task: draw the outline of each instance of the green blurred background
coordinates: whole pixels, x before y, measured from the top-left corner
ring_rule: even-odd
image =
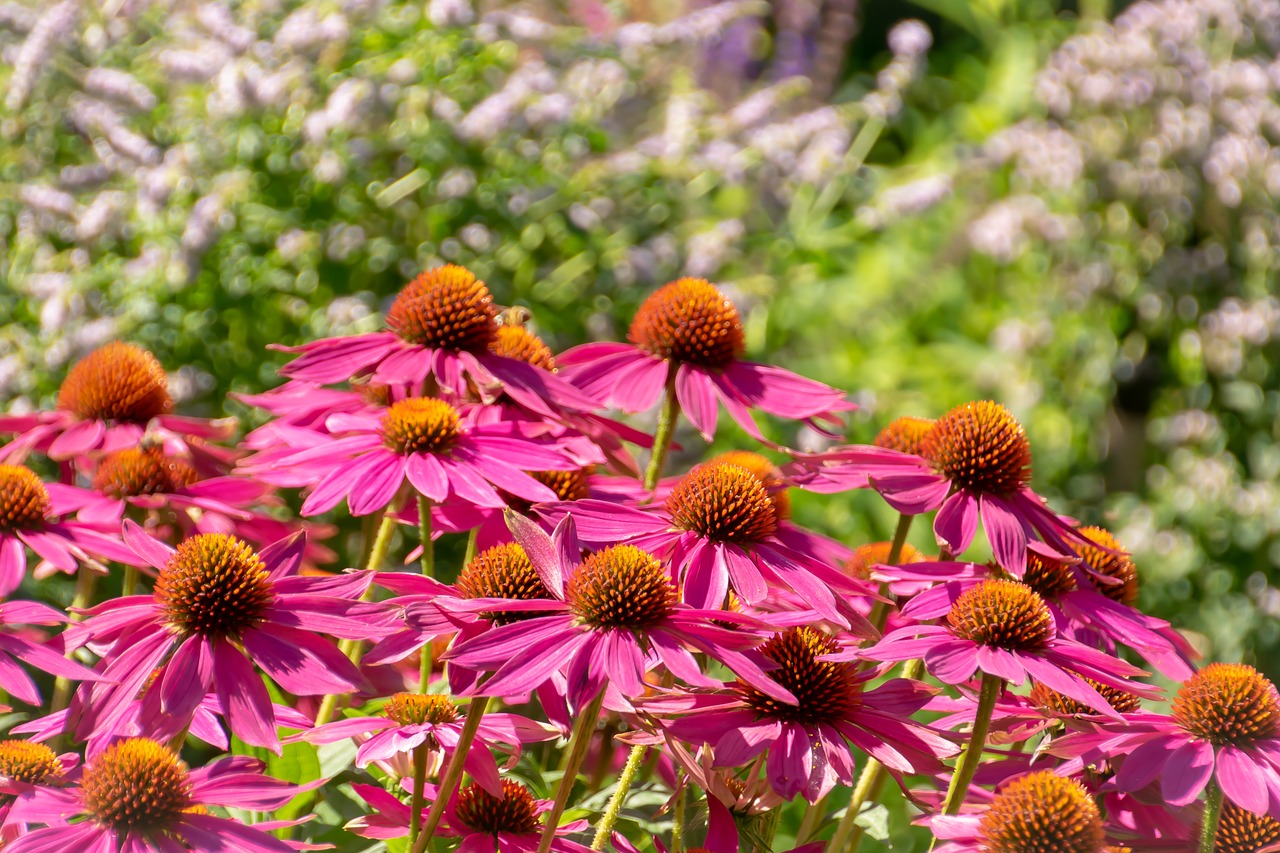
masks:
[[[1127,6],[1042,0],[781,0],[686,7],[680,0],[473,5],[465,1],[58,2],[0,2],[0,409],[48,405],[70,361],[107,339],[125,336],[151,348],[168,368],[186,412],[251,416],[225,395],[275,386],[281,357],[265,345],[376,328],[387,301],[418,269],[447,260],[474,267],[504,304],[525,304],[553,347],[623,335],[635,306],[657,285],[686,272],[719,281],[743,309],[751,354],[850,390],[860,406],[849,435],[863,441],[898,414],[937,415],[968,398],[995,398],[1016,411],[1034,443],[1035,485],[1059,510],[1115,530],[1139,560],[1143,607],[1190,630],[1210,657],[1248,660],[1280,676],[1280,596],[1273,584],[1280,551],[1276,248],[1280,241],[1280,102],[1280,5],[1262,0],[1151,0]],[[871,499],[801,500],[800,518],[852,544],[887,537],[894,519]],[[774,424],[779,439],[818,448],[819,437]]]

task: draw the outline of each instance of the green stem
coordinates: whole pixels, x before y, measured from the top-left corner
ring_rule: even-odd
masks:
[[[772,853],[772,844],[781,820],[781,809],[776,807],[768,812],[757,816],[754,820],[755,828],[759,839],[752,848],[752,853]]]
[[[477,554],[478,548],[477,542],[478,528],[473,528],[468,536],[467,542],[462,564],[464,567],[470,564],[475,558]]]
[[[122,581],[122,597],[133,596],[137,587],[138,573],[137,568],[133,566],[125,565]]]
[[[434,578],[435,556],[432,534],[431,500],[419,494],[417,501],[419,520],[419,532],[422,549],[421,562],[422,575]],[[421,649],[419,692],[425,694],[429,692],[430,679],[432,668],[432,658],[431,645],[428,641]]]
[[[1198,853],[1214,853],[1217,830],[1223,802],[1223,792],[1216,780],[1211,780],[1207,789],[1205,804],[1198,848]]]
[[[473,700],[469,708],[452,757],[443,777],[425,824],[412,848],[412,853],[424,853],[462,776],[466,757],[473,743],[484,714],[490,701],[488,697],[481,697]]]
[[[634,746],[629,754],[616,788],[599,823],[592,845],[592,850],[598,851],[603,850],[619,817],[622,807],[632,785],[637,771],[641,764],[647,751],[647,746],[639,744]]]
[[[568,758],[551,810],[544,815],[545,824],[538,848],[536,853],[549,853],[551,846],[555,839],[559,823],[564,811],[599,717],[604,697],[603,687],[583,713],[577,720],[573,728],[568,746]],[[416,850],[412,853],[422,853]]]
[[[366,568],[375,571],[380,570],[387,556],[396,526],[393,507],[388,507],[381,516],[376,535],[368,553]],[[331,720],[335,712],[337,703],[341,696],[337,694],[327,694],[316,714],[315,726],[323,725]],[[361,647],[360,641],[352,640],[344,640],[339,643],[339,649],[354,663],[358,663]],[[373,586],[371,585],[365,597],[372,595]]]
[[[849,805],[832,838],[827,849],[831,851],[856,850],[861,841],[864,829],[855,823],[857,816],[861,813],[863,805],[877,800],[887,778],[882,764],[873,758],[869,758],[855,785]]]
[[[654,436],[654,442],[649,462],[644,477],[644,488],[652,493],[660,478],[669,450],[680,411],[679,403],[677,398],[673,373],[667,384],[665,399]]]
[[[900,559],[914,516],[906,514],[900,514],[892,543],[886,561],[886,565],[896,565]],[[885,601],[876,601],[868,617],[868,621],[875,627],[877,631],[882,632],[887,621],[890,605]],[[869,661],[861,665],[861,669],[869,669],[873,664]],[[882,595],[888,595],[887,583],[881,590]]]
[[[985,748],[987,734],[995,705],[1004,688],[1004,680],[984,672],[979,693],[976,715],[970,737],[951,780],[942,809],[942,815],[956,815],[960,810],[973,777],[977,770]]]
[[[687,779],[680,789],[675,804],[673,818],[671,853],[684,853],[684,831],[686,818],[689,783]]]
[[[70,608],[70,618],[74,621],[82,621],[84,616],[76,611],[85,609],[92,605],[98,577],[97,573],[81,565],[77,575],[75,593]],[[52,712],[62,711],[68,706],[73,690],[72,681],[59,675],[55,681],[51,707]],[[74,658],[74,652],[68,652],[66,656],[69,660]]]
[[[424,795],[428,750],[425,745],[413,749],[413,775],[409,842],[412,847],[417,841],[421,827],[421,815],[424,805]]]

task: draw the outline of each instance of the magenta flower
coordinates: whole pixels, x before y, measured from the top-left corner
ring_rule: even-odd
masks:
[[[528,693],[563,669],[568,680],[567,695],[575,707],[582,708],[608,684],[620,694],[611,704],[644,693],[644,674],[658,661],[683,682],[707,687],[718,683],[704,676],[690,648],[724,664],[761,692],[786,703],[795,698],[762,673],[757,655],[747,652],[759,642],[757,634],[720,627],[711,620],[745,623],[755,621],[731,613],[697,610],[679,604],[669,569],[655,557],[631,545],[614,545],[582,558],[571,515],[559,524],[550,538],[534,522],[512,513],[509,517],[513,532],[554,599],[546,600],[494,599],[456,600],[445,604],[463,610],[529,614],[529,618],[503,625],[452,647],[444,659],[462,667],[492,672],[492,676],[472,692],[479,695],[506,696]]]
[[[422,273],[401,291],[386,314],[387,331],[313,341],[298,347],[274,346],[281,351],[303,353],[281,369],[281,374],[297,380],[329,384],[367,376],[379,384],[406,385],[416,389],[429,379],[461,399],[474,387],[486,402],[493,400],[500,390],[528,409],[550,416],[561,410],[591,411],[599,405],[562,379],[527,362],[491,352],[498,333],[497,310],[487,286],[464,267],[447,265]]]
[[[611,406],[630,413],[649,410],[668,387],[673,387],[682,411],[708,441],[716,431],[718,401],[724,405],[731,418],[751,436],[764,440],[750,410],[757,409],[785,419],[800,420],[819,428],[819,421],[839,425],[836,413],[857,408],[838,390],[775,367],[740,360],[746,347],[738,309],[715,286],[702,279],[683,278],[660,287],[644,301],[633,320],[628,336],[632,344],[594,343],[576,347],[559,356],[562,374],[590,395],[604,399]]]
[[[362,739],[354,760],[359,768],[374,762],[388,762],[424,746],[429,751],[428,773],[447,765],[456,747],[464,722],[455,705],[447,695],[408,693],[393,694],[383,705],[383,717],[351,717],[313,728],[292,739],[319,744],[332,743],[354,737]],[[555,739],[559,734],[555,728],[515,714],[493,713],[484,715],[477,732],[475,745],[469,749],[464,760],[464,768],[474,781],[495,796],[501,796],[502,790],[498,766],[490,750],[498,742],[512,746],[512,764],[518,758],[522,744]]]
[[[935,848],[935,853],[984,853],[995,850],[1025,850],[1028,839],[1054,839],[1059,850],[1102,851],[1107,839],[1102,818],[1091,794],[1078,782],[1048,769],[1019,776],[1006,783],[991,801],[980,808],[952,816],[936,814],[924,819],[937,838],[946,842]]]
[[[460,839],[453,853],[535,853],[544,830],[541,815],[551,809],[552,801],[535,799],[528,788],[512,780],[502,780],[500,794],[493,794],[477,783],[462,787],[447,805],[437,835]],[[381,788],[355,783],[352,789],[375,810],[372,814],[348,822],[346,828],[358,835],[381,839],[396,838],[408,835],[412,808]],[[557,837],[549,849],[555,853],[591,853],[590,847]],[[558,826],[556,836],[580,833],[588,827],[587,821],[579,820]],[[427,786],[428,800],[437,796],[434,786]],[[424,822],[428,810],[422,812]]]
[[[1037,535],[1060,556],[1072,556],[1070,543],[1083,537],[1065,520],[1053,513],[1030,487],[1031,449],[1023,428],[1004,406],[988,401],[964,403],[937,420],[918,442],[919,455],[881,446],[853,446],[799,459],[792,474],[799,486],[823,494],[871,486],[894,508],[905,514],[916,515],[935,510],[934,531],[938,541],[954,555],[962,555],[972,542],[980,518],[998,564],[1016,577],[1023,576],[1028,540]]]
[[[42,452],[57,460],[73,459],[95,450],[108,451],[136,446],[152,423],[158,435],[184,445],[186,438],[221,440],[230,436],[235,426],[232,420],[213,421],[173,415],[165,371],[152,354],[134,345],[116,341],[92,351],[72,367],[59,390],[56,411],[0,417],[0,433],[17,433],[15,440],[0,449],[0,462],[19,462],[32,451]]]
[[[273,837],[266,831],[290,825],[287,821],[249,825],[209,814],[206,806],[220,806],[266,812],[284,805],[304,789],[264,775],[262,762],[246,757],[225,757],[203,768],[191,770],[172,752],[154,740],[136,738],[119,741],[95,757],[84,770],[77,786],[69,787],[32,786],[18,795],[10,811],[9,821],[48,825],[26,833],[5,846],[6,853],[49,853],[53,851],[84,851],[88,853],[175,853],[180,850],[233,851],[240,853],[294,853],[296,847]]]
[[[1131,714],[1122,725],[1101,724],[1092,732],[1073,733],[1054,742],[1050,749],[1053,754],[1076,759],[1072,766],[1107,761],[1118,767],[1113,781],[1117,790],[1136,793],[1159,779],[1161,800],[1173,806],[1185,806],[1195,801],[1211,780],[1215,778],[1227,800],[1247,811],[1280,819],[1280,696],[1271,682],[1252,667],[1241,664],[1213,663],[1203,668],[1182,685],[1175,697],[1170,718],[1149,714]]]
[[[118,541],[120,510],[118,506],[91,491],[56,483],[45,483],[26,466],[0,464],[0,596],[7,595],[19,586],[26,572],[28,547],[42,559],[34,573],[39,579],[57,571],[72,573],[78,570],[106,571],[100,566],[85,570],[80,566],[97,558],[137,564],[137,555]]]
[[[673,487],[662,505],[639,508],[592,500],[538,507],[539,514],[554,522],[571,511],[584,541],[593,546],[626,541],[670,561],[677,569],[683,600],[698,608],[721,608],[731,588],[748,605],[765,600],[771,583],[793,591],[824,617],[872,635],[863,618],[848,602],[848,596],[875,595],[863,584],[814,555],[848,558],[848,550],[789,523],[778,493],[770,490],[756,473],[732,461],[712,461],[694,468]]]
[[[246,465],[247,472],[271,482],[273,469],[283,471],[289,484],[303,481],[315,484],[303,505],[302,515],[325,513],[346,499],[353,515],[364,515],[385,508],[392,502],[406,480],[423,496],[440,503],[451,497],[485,507],[505,507],[497,488],[530,501],[555,500],[555,492],[526,474],[526,470],[570,470],[578,466],[559,448],[527,437],[519,424],[507,423],[468,427],[451,404],[435,398],[410,398],[391,405],[381,415],[363,414],[333,416],[328,423],[342,438],[316,435],[310,447],[292,454],[276,454],[267,459],[251,458]]]
[[[978,670],[1016,685],[1030,678],[1105,715],[1120,716],[1088,680],[1146,697],[1159,692],[1129,679],[1144,672],[1120,660],[1058,633],[1052,615],[1042,599],[1032,588],[1013,580],[987,579],[965,589],[955,582],[916,596],[902,609],[903,617],[922,620],[945,617],[945,624],[934,625],[918,624],[905,626],[885,635],[878,644],[862,653],[870,659],[891,662],[922,658],[927,669],[945,684],[965,684]]]
[[[367,616],[376,606],[357,603],[372,578],[367,572],[331,577],[303,577],[296,574],[303,547],[301,535],[277,543],[258,553],[242,541],[224,534],[201,534],[181,542],[176,551],[146,535],[136,524],[125,522],[125,540],[159,573],[153,595],[136,595],[108,601],[88,611],[90,618],[79,627],[89,645],[104,656],[103,678],[110,682],[79,691],[71,709],[79,738],[114,730],[128,714],[134,696],[159,691],[161,713],[176,720],[189,721],[212,686],[232,732],[248,743],[277,750],[276,717],[270,697],[254,667],[255,663],[286,691],[298,695],[355,692],[364,681],[349,660],[321,633],[361,641],[382,635],[381,621]]]
[[[23,702],[35,706],[41,705],[41,695],[35,683],[15,658],[46,673],[74,680],[96,682],[101,678],[97,673],[63,656],[60,642],[50,646],[36,642],[15,628],[20,625],[37,625],[48,626],[65,624],[69,620],[63,613],[39,602],[14,600],[0,603],[0,688]]]
[[[716,767],[743,767],[768,749],[767,778],[777,794],[789,800],[800,794],[814,804],[838,783],[852,786],[855,756],[867,752],[896,774],[942,771],[941,760],[959,751],[946,736],[908,719],[928,703],[935,691],[918,682],[897,678],[869,691],[863,688],[874,672],[859,673],[857,664],[829,659],[840,650],[837,641],[813,628],[796,626],[774,636],[760,649],[770,665],[769,675],[796,697],[796,703],[783,703],[740,681],[729,691],[695,692],[639,702],[642,709],[662,717],[679,716],[665,727],[673,736],[694,744],[709,743],[714,747]]]

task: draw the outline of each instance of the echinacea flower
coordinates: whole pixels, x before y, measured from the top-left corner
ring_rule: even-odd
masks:
[[[1223,806],[1219,816],[1214,842],[1215,853],[1258,853],[1280,849],[1280,821],[1267,815],[1251,812],[1227,801]]]
[[[1106,844],[1106,833],[1100,812],[1090,793],[1078,782],[1048,769],[1023,775],[1006,783],[984,808],[955,815],[933,815],[925,821],[938,839],[946,842],[936,848],[935,853],[1102,853]]]
[[[935,691],[918,682],[895,678],[873,689],[864,689],[874,672],[859,672],[857,664],[829,659],[840,649],[836,640],[810,627],[794,627],[773,636],[760,650],[772,667],[767,673],[797,698],[794,703],[781,702],[746,683],[736,682],[729,691],[694,692],[640,702],[642,709],[661,717],[678,717],[665,726],[673,736],[692,743],[712,743],[717,766],[738,767],[768,750],[766,777],[777,793],[788,800],[800,794],[814,804],[837,784],[852,785],[855,755],[866,752],[895,774],[941,771],[941,759],[954,755],[959,748],[944,735],[908,719],[928,703]]]
[[[131,564],[138,563],[137,556],[118,541],[120,514],[118,507],[91,491],[57,483],[46,483],[26,466],[0,464],[0,596],[9,594],[22,582],[28,564],[26,548],[31,548],[42,560],[35,573],[39,578],[55,571],[70,573],[83,569],[82,564],[94,558],[114,560]]]
[[[36,642],[14,628],[20,625],[52,626],[69,622],[67,615],[44,604],[33,601],[13,600],[0,603],[0,689],[28,704],[38,707],[41,703],[40,693],[35,683],[15,658],[46,673],[73,680],[95,682],[101,680],[100,675],[78,663],[63,656],[60,645],[52,647]]]
[[[165,370],[151,353],[133,344],[117,341],[95,349],[71,367],[59,390],[56,411],[0,417],[0,433],[17,433],[14,440],[0,449],[0,461],[20,461],[31,451],[43,452],[58,460],[73,459],[95,450],[108,451],[137,445],[153,421],[160,435],[179,441],[188,438],[219,440],[230,436],[235,424],[229,420],[216,421],[173,415]]]
[[[965,589],[952,583],[915,597],[902,611],[904,617],[923,620],[944,617],[944,625],[907,625],[889,633],[863,654],[873,660],[892,662],[922,658],[926,669],[946,684],[966,684],[978,670],[1016,685],[1024,683],[1029,677],[1104,714],[1119,717],[1104,697],[1091,685],[1088,679],[1139,695],[1152,695],[1152,688],[1129,680],[1143,671],[1100,651],[1059,634],[1050,611],[1039,594],[1024,584],[1013,580],[987,579]]]
[[[445,265],[420,274],[399,293],[386,314],[386,331],[313,341],[297,347],[274,346],[279,350],[302,354],[281,369],[282,374],[293,379],[329,384],[369,375],[376,383],[408,385],[416,389],[429,377],[452,394],[463,398],[472,386],[490,401],[500,389],[525,407],[549,416],[562,409],[590,411],[598,404],[564,380],[525,361],[493,353],[490,348],[498,334],[498,310],[486,284],[462,266]]]
[[[758,643],[757,634],[720,627],[711,620],[745,623],[755,621],[718,611],[697,610],[679,603],[669,568],[653,555],[628,544],[610,546],[583,557],[571,515],[561,522],[550,537],[534,522],[512,513],[509,517],[513,532],[554,598],[547,600],[486,599],[447,602],[459,610],[537,614],[493,629],[452,647],[444,659],[460,666],[494,673],[472,692],[497,697],[528,693],[563,669],[568,681],[568,696],[575,707],[583,707],[608,684],[626,699],[643,694],[645,673],[659,660],[673,675],[687,683],[708,686],[718,683],[703,675],[690,649],[699,651],[724,664],[761,692],[784,702],[795,698],[764,675],[753,655],[746,652]]]
[[[826,494],[870,485],[897,511],[911,516],[937,510],[933,528],[937,539],[954,555],[962,555],[972,542],[980,519],[998,564],[1017,578],[1023,574],[1028,540],[1037,536],[1060,555],[1071,556],[1070,544],[1081,536],[1070,524],[1046,507],[1044,500],[1031,489],[1031,448],[1023,427],[1005,407],[990,401],[963,403],[935,421],[918,441],[919,455],[879,446],[853,446],[799,458],[792,473],[801,487]]]
[[[295,847],[268,834],[267,830],[289,825],[289,821],[249,825],[209,814],[208,805],[267,812],[285,804],[300,792],[300,787],[266,776],[261,761],[241,756],[222,758],[205,767],[192,770],[171,751],[152,739],[123,739],[93,758],[74,787],[53,787],[37,784],[20,793],[10,810],[9,821],[49,824],[43,828],[31,830],[5,845],[6,853],[48,853],[52,851],[83,851],[87,853],[176,853],[179,849],[215,853],[234,850],[240,853],[294,853]]]
[[[1119,791],[1137,792],[1159,779],[1161,799],[1174,806],[1191,804],[1214,778],[1227,799],[1246,810],[1280,819],[1280,695],[1270,680],[1245,664],[1212,663],[1200,670],[1182,685],[1174,698],[1171,717],[1148,714],[1131,714],[1122,725],[1101,724],[1092,732],[1078,732],[1059,739],[1049,749],[1055,755],[1076,758],[1076,763],[1109,761],[1118,768],[1113,783]]]
[[[669,560],[677,571],[682,597],[691,605],[702,608],[721,608],[730,589],[748,604],[757,604],[768,595],[770,583],[792,590],[825,618],[866,631],[865,620],[843,601],[845,596],[872,595],[866,586],[816,557],[815,553],[847,557],[847,552],[791,524],[780,510],[776,491],[771,491],[754,472],[733,461],[712,461],[694,468],[670,489],[664,504],[640,508],[593,500],[537,507],[540,515],[554,522],[571,512],[583,541],[595,545],[626,541]]]
[[[447,804],[437,835],[460,840],[453,853],[534,853],[538,848],[544,829],[541,816],[552,808],[551,800],[537,800],[526,786],[512,780],[502,780],[500,796],[475,783],[462,787]],[[346,828],[360,836],[381,839],[396,838],[408,835],[412,808],[381,788],[355,783],[352,788],[375,811],[347,823]],[[591,853],[591,848],[558,836],[549,847],[553,853]],[[575,834],[587,828],[587,820],[578,820],[557,826],[556,836]],[[428,801],[437,794],[432,786],[427,786]]]
[[[363,678],[326,635],[361,641],[382,636],[379,620],[363,618],[363,611],[376,607],[357,603],[373,577],[368,572],[329,577],[304,577],[296,574],[302,551],[301,536],[282,541],[259,552],[234,537],[222,534],[200,534],[182,541],[175,550],[155,540],[131,522],[125,522],[125,539],[158,573],[153,594],[129,596],[106,602],[88,611],[89,619],[79,627],[88,643],[105,657],[101,675],[110,682],[76,694],[72,719],[80,738],[110,730],[125,717],[135,696],[160,691],[160,711],[176,720],[189,720],[212,687],[232,731],[247,743],[279,750],[272,701],[253,664],[261,668],[281,687],[296,696],[354,692]]]
[[[380,414],[362,413],[331,417],[330,422],[341,438],[319,437],[310,447],[292,454],[276,455],[260,464],[248,459],[244,469],[271,482],[273,469],[282,469],[293,483],[300,479],[315,484],[302,507],[302,516],[324,513],[346,499],[353,515],[366,515],[389,506],[406,480],[422,495],[437,503],[450,498],[484,507],[505,507],[497,488],[530,501],[555,500],[554,492],[528,475],[526,470],[571,470],[578,465],[556,446],[525,437],[518,423],[469,426],[450,403],[436,398],[414,397],[394,403]]]
[[[446,764],[453,753],[465,721],[454,702],[447,695],[400,692],[388,698],[382,709],[383,717],[350,717],[310,729],[294,739],[324,745],[354,737],[364,738],[355,755],[355,764],[360,768],[376,761],[388,761],[424,746],[429,751],[428,772]],[[464,770],[479,784],[496,797],[502,793],[498,766],[490,750],[495,743],[507,744],[514,748],[516,758],[523,743],[551,740],[558,736],[557,729],[516,714],[492,713],[484,715],[477,731],[475,744],[469,748],[464,758]]]
[[[683,413],[707,440],[714,438],[719,401],[732,418],[752,437],[764,440],[750,410],[755,409],[786,419],[803,421],[817,427],[819,422],[839,424],[837,413],[856,408],[841,391],[779,368],[741,360],[745,349],[744,331],[737,308],[719,289],[704,279],[682,278],[658,288],[639,308],[628,333],[629,344],[600,342],[575,347],[557,358],[563,374],[588,394],[604,399],[613,407],[632,413],[650,409],[668,387],[673,388]]]

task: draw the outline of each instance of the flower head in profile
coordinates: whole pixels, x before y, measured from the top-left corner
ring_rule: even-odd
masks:
[[[934,815],[925,820],[936,837],[944,843],[936,848],[937,853],[1103,853],[1106,843],[1104,822],[1092,795],[1079,782],[1048,769],[1019,776],[1003,785],[988,804],[953,816]]]
[[[134,738],[121,740],[94,757],[84,769],[77,785],[62,788],[38,783],[19,794],[10,810],[9,821],[48,826],[30,831],[5,845],[6,852],[35,853],[57,850],[103,853],[170,853],[177,850],[235,850],[247,853],[293,853],[294,847],[270,835],[267,831],[289,825],[289,821],[248,825],[209,814],[208,805],[267,812],[285,804],[302,790],[297,786],[263,775],[264,763],[247,757],[227,757],[193,771],[170,750],[154,740]]]
[[[501,391],[528,409],[550,416],[561,410],[591,411],[598,404],[561,378],[526,361],[492,350],[499,338],[498,309],[486,284],[463,266],[446,265],[424,272],[407,285],[394,300],[386,316],[386,331],[318,340],[296,347],[274,347],[282,351],[302,353],[280,371],[293,379],[325,384],[345,382],[355,377],[370,377],[374,382],[420,389],[429,377],[441,388],[462,399],[474,388],[489,402]]]
[[[227,534],[198,534],[173,549],[151,538],[130,521],[125,524],[125,539],[158,573],[153,594],[116,598],[88,611],[89,618],[77,630],[104,659],[101,675],[107,681],[79,692],[73,703],[71,720],[80,739],[113,730],[129,714],[135,697],[159,691],[159,712],[172,720],[189,721],[212,688],[233,733],[248,743],[278,750],[275,710],[254,663],[286,691],[298,695],[354,692],[363,681],[359,673],[326,635],[361,640],[382,636],[381,620],[369,619],[365,611],[376,606],[357,603],[371,580],[368,572],[321,578],[296,575],[302,552],[301,536],[281,541],[260,552]]]
[[[121,513],[119,508],[92,491],[57,483],[45,483],[33,470],[21,465],[0,464],[0,597],[13,592],[23,580],[28,564],[27,548],[42,559],[34,572],[39,578],[57,571],[72,574],[94,559],[108,559],[136,565],[139,561],[135,554],[119,542],[118,535]],[[101,566],[95,566],[96,571],[105,571]]]
[[[390,506],[406,481],[422,495],[437,503],[450,499],[482,507],[501,508],[506,505],[498,489],[530,501],[553,501],[557,494],[528,474],[528,470],[574,470],[579,464],[554,444],[527,436],[520,423],[469,424],[452,404],[437,398],[415,397],[398,401],[378,413],[370,412],[331,417],[330,427],[338,437],[319,437],[306,448],[291,454],[274,452],[265,460],[248,459],[245,471],[273,483],[275,471],[283,472],[282,486],[302,481],[315,483],[301,509],[306,517],[328,511],[345,499],[354,515],[365,515]]]
[[[926,705],[935,692],[918,682],[895,678],[869,691],[864,688],[874,673],[860,672],[856,663],[828,659],[841,648],[834,639],[811,627],[793,627],[772,636],[761,648],[770,677],[796,697],[794,702],[781,701],[739,680],[726,691],[693,692],[643,701],[643,709],[660,717],[676,717],[665,726],[672,736],[691,743],[711,743],[717,767],[741,767],[768,750],[766,778],[778,794],[788,800],[799,794],[814,804],[837,784],[852,785],[855,755],[866,752],[896,774],[939,772],[942,760],[959,750],[946,736],[908,719]]]
[[[459,839],[454,853],[490,853],[497,850],[506,853],[535,853],[544,830],[542,815],[551,809],[552,801],[536,799],[527,787],[513,780],[501,780],[497,792],[477,783],[462,786],[447,804],[437,835]],[[383,789],[371,785],[355,784],[352,789],[373,809],[372,813],[349,822],[346,828],[360,836],[380,839],[397,838],[409,834],[411,807]],[[558,836],[549,848],[556,853],[591,853],[591,848]],[[587,820],[578,820],[558,826],[556,836],[579,833],[588,827]],[[428,799],[434,798],[437,792],[427,785]]]
[[[1031,448],[1023,427],[1005,407],[990,401],[963,403],[937,420],[904,426],[875,446],[851,446],[800,458],[789,473],[806,489],[826,493],[871,486],[893,507],[904,514],[915,515],[937,510],[933,528],[938,541],[954,555],[960,555],[970,546],[980,519],[998,564],[1016,577],[1023,575],[1028,541],[1036,536],[1060,556],[1072,556],[1071,543],[1082,541],[1081,533],[1046,507],[1044,500],[1031,489]]]
[[[1016,685],[1030,678],[1105,715],[1119,715],[1092,683],[1100,683],[1139,695],[1152,695],[1152,689],[1129,679],[1144,673],[1119,659],[1058,633],[1053,616],[1041,596],[1025,584],[1009,579],[986,579],[972,585],[946,584],[917,596],[902,609],[903,618],[922,620],[943,619],[942,624],[913,624],[890,632],[864,654],[874,660],[899,662],[920,657],[929,671],[946,684],[966,684],[978,670]]]
[[[42,452],[57,460],[75,459],[93,451],[109,451],[137,445],[152,423],[159,436],[184,444],[186,439],[222,439],[230,436],[235,422],[228,420],[214,421],[174,415],[165,371],[153,354],[134,344],[116,341],[95,349],[72,366],[59,390],[55,411],[29,414],[0,416],[0,433],[16,433],[14,440],[0,449],[0,461],[20,461],[30,452]]]
[[[1212,663],[1182,684],[1174,699],[1170,717],[1147,714],[1130,715],[1123,725],[1100,724],[1091,732],[1077,732],[1056,741],[1051,750],[1054,754],[1096,764],[1108,762],[1115,768],[1114,786],[1121,791],[1136,792],[1159,780],[1161,799],[1172,806],[1185,806],[1195,801],[1212,779],[1216,780],[1227,800],[1245,810],[1280,819],[1280,697],[1271,681],[1253,668],[1244,664]]]
[[[466,720],[448,695],[400,692],[389,697],[383,706],[381,717],[351,717],[316,727],[298,735],[296,739],[318,744],[332,743],[354,737],[362,739],[355,757],[356,766],[363,767],[372,762],[386,762],[411,753],[420,747],[427,746],[429,771],[448,764]],[[517,758],[522,744],[550,740],[559,736],[556,729],[519,715],[507,713],[491,713],[484,716],[477,731],[476,747],[469,749],[464,759],[464,769],[477,783],[496,796],[502,793],[498,767],[490,749],[499,743],[509,745]]]
[[[648,297],[636,313],[628,334],[629,343],[592,343],[573,348],[558,358],[562,374],[588,393],[625,412],[641,412],[654,406],[667,387],[673,387],[683,413],[708,441],[716,431],[718,404],[722,403],[733,420],[754,438],[763,439],[751,411],[757,409],[785,419],[840,424],[836,413],[855,408],[839,390],[774,367],[744,361],[745,339],[739,311],[719,289],[704,279],[682,278],[664,285]]]
[[[677,568],[683,599],[697,608],[720,608],[731,590],[749,605],[765,600],[771,585],[793,591],[825,618],[866,630],[865,621],[847,602],[848,597],[870,594],[868,586],[835,568],[848,558],[848,550],[788,522],[785,495],[769,488],[759,474],[731,459],[714,460],[694,468],[671,487],[663,503],[642,508],[594,500],[538,507],[539,514],[554,521],[571,512],[583,540],[592,546],[625,541],[665,558]]]
[[[679,603],[669,567],[653,555],[627,543],[610,546],[583,556],[571,516],[562,521],[550,537],[535,523],[511,512],[509,519],[514,533],[553,599],[523,599],[501,598],[457,600],[449,606],[474,612],[500,612],[508,616],[526,615],[454,646],[444,657],[460,667],[494,673],[474,691],[480,695],[513,696],[535,690],[559,672],[567,678],[567,696],[576,707],[582,707],[608,686],[617,690],[616,702],[643,694],[645,673],[659,662],[676,677],[687,683],[709,686],[718,683],[703,675],[693,652],[701,652],[726,665],[759,690],[785,702],[792,696],[763,674],[756,656],[744,653],[758,643],[757,633],[720,627],[711,620],[727,614],[693,609]]]

